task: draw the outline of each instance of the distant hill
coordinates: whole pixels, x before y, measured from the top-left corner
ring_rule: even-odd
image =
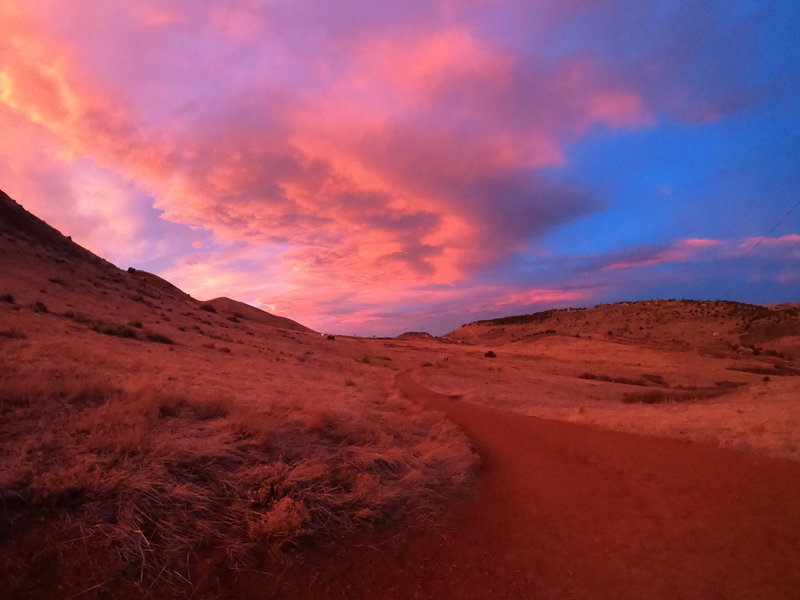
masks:
[[[2,265],[0,272],[0,293],[10,293],[21,302],[43,301],[49,309],[72,314],[79,312],[108,313],[135,322],[158,316],[160,320],[172,319],[167,313],[187,314],[200,308],[203,304],[161,277],[145,271],[132,268],[123,270],[79,245],[44,221],[28,211],[6,194],[0,190],[0,258]],[[210,302],[218,312],[229,315],[236,314],[251,322],[272,327],[304,332],[312,330],[290,319],[274,315],[228,298],[217,298]]]
[[[436,339],[430,333],[422,331],[409,331],[398,335],[395,339],[402,340],[427,339]]]
[[[727,301],[651,300],[603,305],[585,309],[561,309],[473,322],[463,326],[444,336],[457,341],[479,344],[496,344],[533,342],[545,336],[562,335],[599,338],[622,343],[633,343],[672,349],[696,350],[719,355],[735,354],[742,352],[768,352],[800,358],[800,309],[794,303],[770,307]]]
[[[296,331],[309,332],[314,332],[309,328],[304,326],[297,322],[285,317],[277,316],[242,302],[231,299],[227,297],[219,297],[205,302],[211,305],[220,313],[278,328]]]

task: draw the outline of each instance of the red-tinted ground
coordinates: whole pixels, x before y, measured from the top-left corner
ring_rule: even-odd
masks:
[[[583,426],[522,416],[454,400],[421,387],[406,373],[397,377],[398,386],[405,395],[443,411],[469,434],[483,459],[482,475],[474,495],[456,507],[443,527],[410,533],[408,539],[383,547],[348,548],[335,555],[317,558],[282,576],[275,597],[340,598],[588,598],[800,599],[800,465],[701,445],[588,428]]]
[[[80,247],[0,195],[0,598],[484,598],[800,598],[800,353],[800,313],[792,305],[778,310],[734,303],[679,301],[632,303],[468,325],[443,340],[417,333],[396,341],[337,337],[275,328],[276,320],[232,302],[208,307],[152,274],[122,271]],[[483,458],[483,470],[474,481],[474,459],[463,434],[443,417],[397,397],[396,388],[420,404],[439,409],[466,432]],[[299,550],[254,564],[266,573],[231,574],[259,553],[298,543]],[[608,429],[690,439],[697,443],[617,433]],[[737,453],[702,444],[707,441],[753,453]],[[458,401],[429,391],[414,382],[463,398]]]

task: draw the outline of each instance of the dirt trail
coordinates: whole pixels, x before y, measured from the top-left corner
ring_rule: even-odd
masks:
[[[482,473],[473,497],[455,506],[444,528],[410,532],[404,543],[381,548],[359,547],[347,555],[314,561],[315,578],[300,582],[290,574],[284,591],[297,598],[468,598],[714,599],[800,599],[800,465],[673,440],[650,438],[517,415],[459,401],[419,386],[408,373],[398,376],[398,388],[409,398],[443,411],[470,436],[483,459]]]

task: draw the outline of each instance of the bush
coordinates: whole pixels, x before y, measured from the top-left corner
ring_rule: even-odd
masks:
[[[28,336],[23,332],[15,329],[10,329],[8,330],[4,330],[0,331],[0,337],[11,339],[27,339]]]
[[[335,340],[335,336],[332,335],[328,335],[327,338],[327,340]]]
[[[125,326],[100,320],[94,322],[91,328],[94,331],[107,335],[133,339],[137,339],[137,334],[132,328]]]
[[[490,358],[496,358],[497,354],[490,350],[485,353],[484,356]]]
[[[145,335],[146,339],[151,342],[171,345],[175,343],[172,339],[165,335],[159,333],[153,332],[146,332]]]
[[[15,302],[13,295],[9,294],[2,294],[4,295],[0,295],[0,302],[11,303],[9,304],[14,304]]]
[[[659,390],[649,390],[651,391],[626,393],[623,397],[623,403],[629,404],[634,403],[653,404],[666,402],[670,400],[670,396],[664,392]]]
[[[136,271],[137,270],[133,267],[128,267],[127,270],[128,273],[135,273]]]
[[[662,375],[656,374],[642,374],[642,378],[647,382],[658,386],[665,387],[669,387],[669,385]]]
[[[208,312],[213,313],[217,313],[217,312],[216,308],[212,305],[208,303],[205,303],[200,305],[199,309]]]

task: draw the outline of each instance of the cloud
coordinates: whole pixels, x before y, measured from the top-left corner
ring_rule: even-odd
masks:
[[[671,243],[626,249],[620,252],[616,252],[604,258],[605,263],[600,266],[600,270],[609,270],[626,269],[658,265],[666,263],[677,263],[704,260],[710,260],[717,258],[712,250],[722,243],[718,240],[704,239],[682,239]]]
[[[504,266],[523,254],[533,263],[538,240],[558,227],[606,208],[610,200],[598,192],[546,176],[567,164],[570,144],[591,133],[657,127],[659,110],[693,122],[724,115],[742,80],[734,59],[709,51],[702,28],[718,43],[731,41],[759,16],[747,15],[728,29],[717,24],[720,6],[658,9],[635,2],[422,2],[254,2],[108,2],[32,0],[0,5],[4,34],[0,44],[0,118],[11,127],[18,123],[19,158],[6,152],[9,192],[44,209],[98,251],[137,259],[153,248],[165,259],[161,272],[200,296],[237,295],[320,327],[321,319],[334,316],[349,326],[360,319],[384,330],[407,319],[502,307],[513,311],[545,303],[577,302],[610,285],[608,278],[646,267],[709,260],[737,251],[725,242],[686,239],[595,256],[560,256],[531,273],[516,269],[502,282]],[[550,275],[556,264],[590,275],[595,283],[583,285]],[[647,25],[610,31],[627,17]],[[39,164],[32,153],[37,144],[48,149]],[[712,87],[697,82],[715,68]],[[679,30],[695,14],[702,25]]]
[[[610,82],[588,60],[566,61],[558,65],[520,64],[517,57],[472,34],[468,24],[419,26],[414,18],[393,22],[370,10],[357,21],[371,21],[372,30],[333,19],[311,26],[327,47],[339,49],[337,57],[304,57],[306,16],[282,4],[275,13],[285,28],[255,43],[249,22],[271,24],[255,3],[242,3],[209,12],[180,2],[167,13],[148,3],[140,10],[113,3],[102,12],[120,28],[107,31],[98,18],[77,22],[74,12],[42,18],[36,8],[13,10],[11,33],[5,47],[5,104],[48,129],[70,153],[87,154],[137,180],[156,198],[156,206],[172,221],[204,225],[226,239],[248,238],[267,243],[291,243],[296,250],[286,255],[289,269],[322,265],[337,282],[337,269],[368,271],[387,264],[406,280],[425,275],[446,281],[466,274],[474,264],[487,264],[563,221],[597,207],[578,190],[542,184],[533,169],[562,162],[562,139],[595,124],[617,127],[647,123],[649,118],[635,91]],[[217,34],[226,37],[225,53],[252,52],[246,62],[256,70],[242,80],[235,63],[188,66],[179,55],[168,71],[180,77],[176,84],[165,83],[161,65],[174,42],[187,28],[198,34],[200,59],[221,45]],[[156,45],[134,63],[140,76],[133,81],[109,74],[106,65],[88,57],[98,43],[122,66],[143,39]],[[139,98],[155,98],[166,84],[165,96],[196,98],[168,116],[158,107],[147,113]],[[284,65],[298,81],[288,88],[285,71],[273,77],[274,52],[299,47],[302,60]],[[54,32],[56,16],[71,24]],[[56,57],[39,62],[31,57]]]

